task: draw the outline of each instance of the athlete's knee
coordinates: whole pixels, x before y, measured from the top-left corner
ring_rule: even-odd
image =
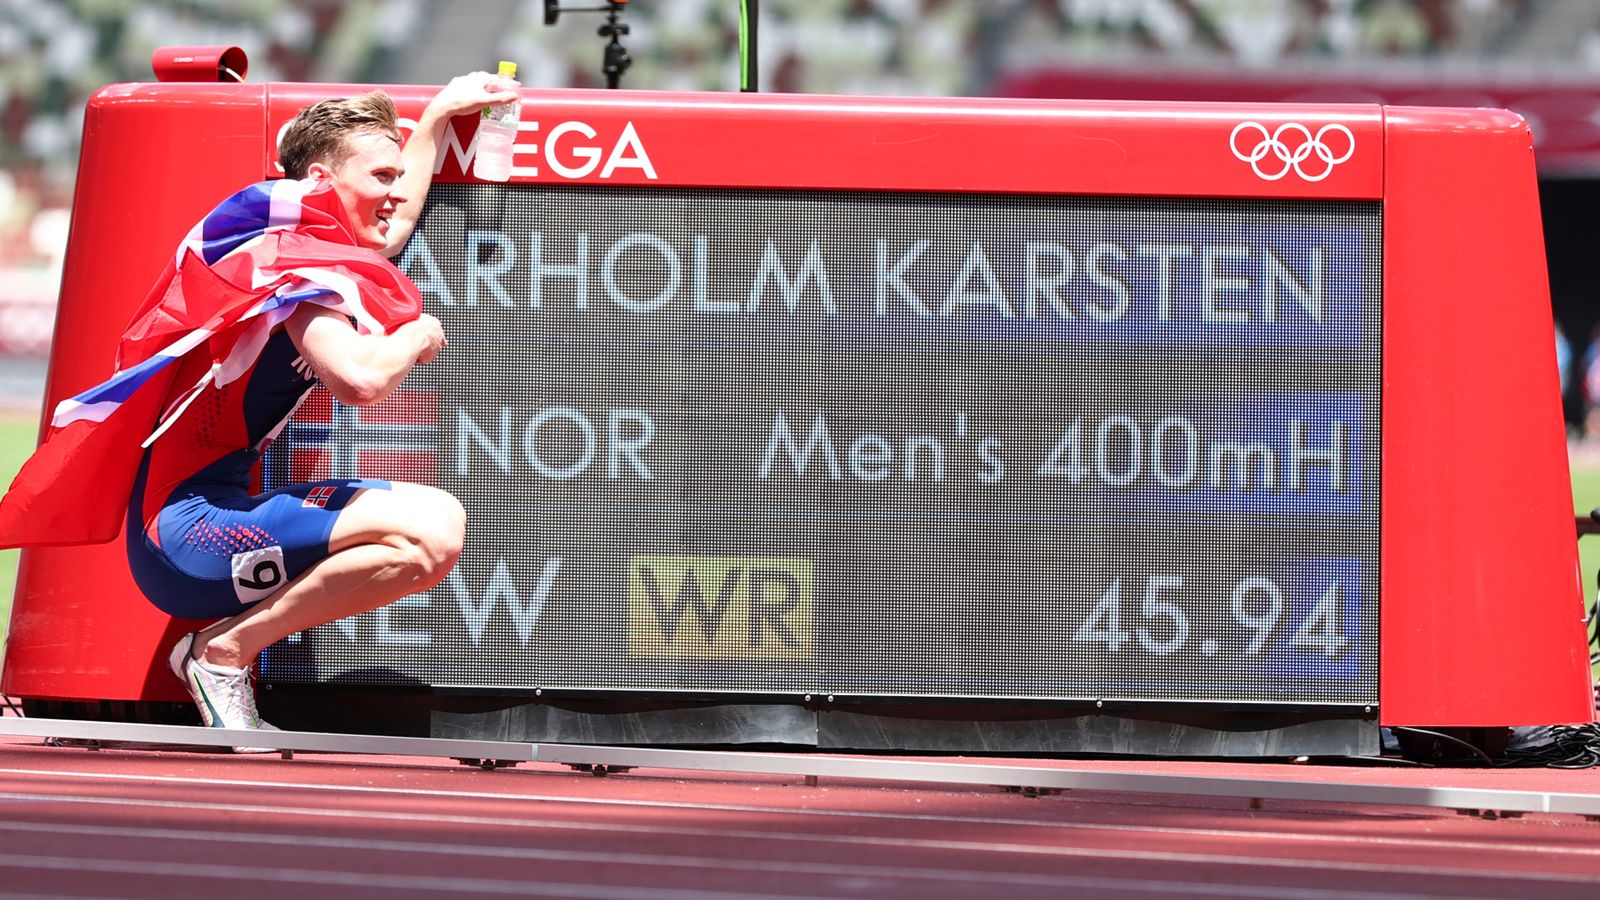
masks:
[[[462,551],[465,533],[465,512],[459,501],[452,495],[442,490],[427,488],[421,495],[416,516],[409,521],[406,536],[411,558],[410,562],[418,568],[420,578],[435,583],[443,579],[454,566]]]
[[[438,583],[449,573],[446,559],[420,534],[395,534],[383,542],[393,550],[395,563],[404,574],[404,578],[417,590],[424,590]]]
[[[453,567],[462,550],[465,530],[465,513],[459,501],[449,493],[433,487],[397,482],[391,490],[365,492],[356,498],[340,517],[331,546],[335,549],[362,544],[383,544],[393,549],[397,557],[393,564],[405,567],[408,579],[419,583],[417,590],[425,589],[442,580]]]
[[[460,554],[464,544],[466,517],[465,509],[455,496],[443,490],[434,489],[435,507],[433,543],[435,550],[442,556],[448,556],[452,562]]]

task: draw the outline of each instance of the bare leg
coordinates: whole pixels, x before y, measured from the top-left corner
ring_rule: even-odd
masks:
[[[193,654],[211,664],[239,668],[248,667],[265,647],[291,634],[350,615],[374,609],[436,585],[450,572],[461,552],[465,518],[458,500],[443,491],[418,485],[395,482],[392,490],[362,490],[340,514],[330,539],[330,555],[313,566],[273,596],[238,615],[218,622],[196,634]]]

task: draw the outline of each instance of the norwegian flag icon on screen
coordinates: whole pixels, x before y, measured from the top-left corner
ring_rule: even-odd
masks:
[[[360,408],[337,403],[325,389],[319,387],[307,398],[272,448],[275,458],[269,464],[271,486],[339,478],[375,478],[435,485],[438,477],[437,454],[437,392],[430,389],[398,390],[376,405]]]

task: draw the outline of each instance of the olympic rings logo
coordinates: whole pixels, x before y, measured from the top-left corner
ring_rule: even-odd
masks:
[[[1260,122],[1246,121],[1235,126],[1229,138],[1230,149],[1238,160],[1249,163],[1257,176],[1268,181],[1280,180],[1292,171],[1307,182],[1318,182],[1328,177],[1336,166],[1349,160],[1355,152],[1355,137],[1348,127],[1338,123],[1325,124],[1313,134],[1307,126],[1293,122],[1285,123],[1270,132]],[[1238,138],[1248,130],[1254,130],[1260,137],[1249,151],[1241,150]],[[1332,145],[1324,139],[1331,134],[1343,135],[1343,153],[1334,153],[1339,143],[1336,137]],[[1299,142],[1292,147],[1289,142],[1297,137]]]

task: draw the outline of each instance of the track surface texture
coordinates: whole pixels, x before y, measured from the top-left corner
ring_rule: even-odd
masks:
[[[298,753],[293,759],[152,748],[48,746],[36,738],[0,737],[0,896],[168,898],[513,896],[596,898],[887,898],[1208,896],[1310,898],[1415,897],[1592,897],[1600,895],[1600,823],[1567,814],[1486,818],[1433,809],[1242,800],[1084,792],[1031,796],[990,788],[793,777],[642,769],[599,777],[540,762],[492,772],[446,760]],[[1387,768],[1191,762],[1025,760],[1025,764],[1194,775],[1600,793],[1600,771]]]

